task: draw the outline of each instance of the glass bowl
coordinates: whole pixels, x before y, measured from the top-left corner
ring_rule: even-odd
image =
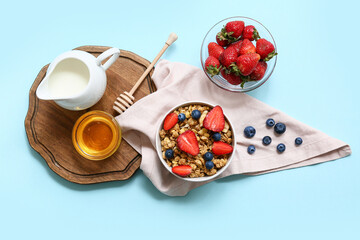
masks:
[[[102,160],[107,158],[111,156],[118,148],[120,144],[121,140],[121,129],[117,122],[113,116],[105,112],[96,110],[85,113],[81,116],[76,122],[73,128],[72,134],[72,138],[73,144],[77,152],[82,156],[87,159],[92,160]]]
[[[249,81],[244,84],[243,88],[239,85],[235,85],[229,84],[227,80],[222,77],[221,74],[212,76],[206,72],[205,67],[205,62],[208,56],[208,44],[211,42],[216,42],[216,36],[226,24],[231,21],[244,21],[246,27],[248,25],[253,25],[257,30],[261,38],[264,38],[269,41],[273,44],[275,48],[275,52],[277,52],[275,41],[268,29],[263,25],[259,22],[253,19],[246,17],[237,16],[224,19],[214,25],[206,34],[202,43],[200,52],[200,56],[202,67],[205,73],[210,80],[218,86],[226,90],[234,92],[247,92],[255,89],[259,87],[267,81],[270,77],[276,65],[277,59],[276,54],[271,60],[267,61],[267,69],[264,76],[261,80],[255,81]],[[257,44],[253,40],[254,45]]]

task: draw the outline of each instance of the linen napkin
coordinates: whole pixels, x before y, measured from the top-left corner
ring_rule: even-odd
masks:
[[[170,196],[179,196],[186,195],[190,190],[208,182],[197,183],[189,182],[174,177],[162,164],[155,150],[156,134],[158,126],[163,119],[166,112],[175,106],[186,101],[202,101],[221,106],[224,112],[233,123],[237,139],[235,156],[226,170],[216,178],[221,178],[235,174],[241,174],[254,175],[309,165],[337,159],[351,154],[351,149],[346,143],[331,137],[294,119],[258,100],[246,94],[229,92],[218,87],[209,81],[202,69],[182,63],[170,62],[162,59],[157,65],[153,74],[152,78],[157,88],[157,91],[137,101],[132,107],[116,118],[122,129],[123,138],[138,152],[142,155],[141,169],[159,191]],[[267,128],[265,123],[268,118],[272,118],[277,122],[286,123],[286,132],[279,136],[275,135],[273,129]],[[244,128],[249,125],[253,126],[256,130],[256,135],[250,139],[246,138],[243,133]],[[268,146],[262,145],[262,139],[265,135],[272,137],[272,143]],[[287,146],[285,152],[279,154],[275,149],[279,143],[283,143]],[[247,153],[247,147],[252,144],[256,146],[256,152],[251,155]],[[302,145],[297,146],[293,143],[296,137],[301,137],[303,141]]]

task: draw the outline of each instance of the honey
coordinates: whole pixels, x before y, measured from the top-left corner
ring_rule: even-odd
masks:
[[[115,119],[110,115],[104,112],[100,111],[91,111],[81,116],[76,122],[73,129],[72,138],[74,146],[78,153],[84,157],[91,160],[101,160],[106,158],[112,155],[116,151],[120,144],[121,140],[121,131]]]

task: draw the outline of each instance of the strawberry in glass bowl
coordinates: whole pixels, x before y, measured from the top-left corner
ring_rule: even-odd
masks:
[[[276,65],[277,57],[277,51],[275,42],[271,34],[266,27],[259,22],[253,19],[245,17],[232,17],[223,20],[214,25],[208,32],[204,38],[201,48],[201,52],[200,56],[203,69],[209,79],[218,86],[224,89],[235,92],[245,92],[250,91],[259,87],[269,79]]]

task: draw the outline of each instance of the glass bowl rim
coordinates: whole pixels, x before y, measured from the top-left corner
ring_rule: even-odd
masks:
[[[74,126],[72,132],[72,140],[74,147],[79,154],[83,157],[89,160],[97,161],[106,159],[107,158],[114,154],[119,147],[122,139],[121,133],[121,129],[118,123],[114,117],[110,114],[104,111],[98,110],[93,110],[83,114],[78,118],[74,124]],[[110,117],[109,118],[114,125],[115,126],[115,130],[118,132],[116,141],[117,141],[113,148],[109,149],[101,155],[92,155],[83,150],[79,145],[78,142],[77,134],[78,130],[81,125],[81,123],[85,121],[85,120],[93,115]]]

